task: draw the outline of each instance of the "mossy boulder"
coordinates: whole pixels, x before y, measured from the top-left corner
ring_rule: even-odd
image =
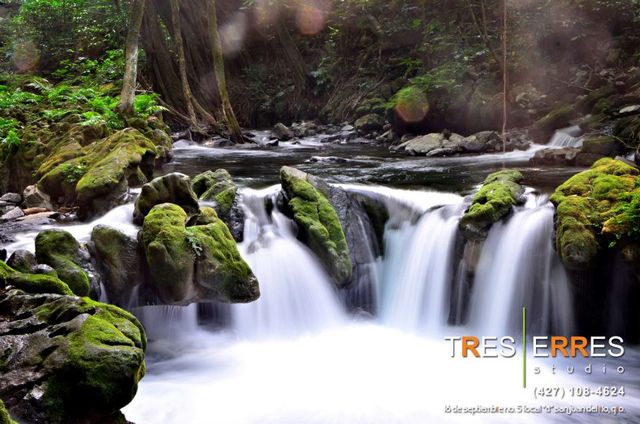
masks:
[[[507,170],[490,174],[485,180],[481,188],[474,196],[471,204],[460,221],[460,229],[464,237],[470,240],[479,240],[485,238],[491,226],[511,213],[513,207],[524,202],[523,194],[524,190],[520,184],[524,178],[519,171]]]
[[[43,274],[32,274],[28,272],[22,272],[14,269],[0,260],[0,287],[12,287],[30,293],[38,294],[41,293],[49,293],[65,295],[74,295],[66,283],[54,276]]]
[[[307,174],[290,167],[283,167],[280,172],[281,183],[294,219],[299,228],[298,237],[302,242],[308,245],[310,249],[314,251],[339,287],[343,286],[349,282],[352,271],[352,265],[349,251],[344,232],[337,213],[326,197],[307,180]]]
[[[531,130],[531,136],[536,143],[545,144],[549,141],[552,134],[556,130],[563,127],[567,127],[572,119],[576,118],[577,114],[573,105],[558,105],[546,115],[534,124]]]
[[[165,203],[170,203],[178,205],[187,212],[192,215],[198,213],[199,209],[198,199],[192,188],[190,178],[184,174],[178,173],[171,173],[155,179],[148,183],[143,185],[141,193],[135,202],[134,217],[134,222],[139,225],[143,223],[145,216],[151,211],[154,206]]]
[[[81,266],[82,261],[80,255],[80,246],[78,242],[70,233],[60,230],[44,230],[38,234],[35,241],[36,251],[36,257],[39,263],[48,265],[55,269],[60,279],[66,283],[77,296],[85,296],[89,294],[90,286],[90,280],[88,275]]]
[[[604,156],[608,156],[613,157],[624,152],[624,146],[615,137],[603,135],[595,136],[586,137],[583,141],[581,152],[586,153]]]
[[[77,203],[79,207],[78,216],[82,219],[87,219],[106,211],[123,201],[130,185],[137,185],[151,178],[154,170],[156,154],[156,147],[152,141],[136,130],[128,128],[84,147],[73,143],[63,145],[60,149],[53,152],[36,173],[40,176],[38,187],[58,202]]]
[[[640,235],[640,227],[637,222],[640,215],[640,186],[638,169],[623,162],[604,157],[596,162],[591,168],[572,177],[557,188],[551,198],[556,208],[556,247],[564,264],[570,269],[583,270],[594,266],[594,261],[603,246],[614,246],[619,243],[622,248],[632,253]]]
[[[16,422],[12,420],[2,400],[0,400],[0,424],[17,424]]]
[[[231,176],[225,169],[219,169],[214,172],[207,171],[197,176],[193,179],[193,189],[197,196],[202,200],[215,202],[215,208],[217,213],[221,218],[226,219],[230,213],[237,195],[238,187],[233,181]]]
[[[18,290],[0,293],[0,391],[0,395],[11,407],[12,415],[22,422],[68,423],[73,422],[109,422],[115,416],[120,416],[119,410],[132,400],[137,390],[138,383],[145,373],[144,356],[146,340],[143,328],[134,316],[114,306],[95,302],[87,298],[54,294],[28,294]]]
[[[128,305],[131,293],[136,286],[143,281],[142,272],[143,266],[141,254],[139,250],[137,240],[128,236],[114,228],[103,225],[98,225],[93,228],[91,236],[96,256],[103,275],[103,283],[109,303],[124,306]]]
[[[219,219],[214,219],[213,214],[208,214],[208,224],[186,227],[187,214],[179,205],[165,203],[154,207],[145,218],[142,233],[145,255],[155,289],[164,302],[174,304],[184,304],[206,300],[218,300],[228,302],[249,302],[259,298],[259,290],[257,280],[246,263],[241,257],[234,240],[227,226]]]

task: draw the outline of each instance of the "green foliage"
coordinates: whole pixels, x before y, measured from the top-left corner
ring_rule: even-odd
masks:
[[[147,93],[145,94],[136,95],[134,102],[136,114],[145,118],[156,113],[163,112],[169,110],[164,107],[159,105],[158,102],[159,96],[155,93]]]
[[[86,174],[87,170],[86,166],[81,165],[77,165],[69,163],[62,164],[62,173],[66,181],[71,184],[75,184]]]

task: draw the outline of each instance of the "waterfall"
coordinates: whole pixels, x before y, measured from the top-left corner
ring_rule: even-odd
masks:
[[[443,329],[447,322],[449,311],[449,298],[453,275],[455,242],[462,208],[458,205],[442,207],[425,213],[415,225],[407,221],[395,229],[388,229],[385,235],[387,246],[384,263],[384,272],[382,292],[381,318],[383,322],[408,330],[416,330],[433,334]]]
[[[582,131],[579,126],[574,126],[556,130],[551,139],[547,146],[560,148],[569,147],[582,147]]]
[[[249,189],[242,190],[242,203],[246,216],[243,242],[239,246],[240,252],[260,282],[261,297],[256,301],[245,305],[232,305],[232,312],[235,330],[245,336],[282,336],[323,329],[338,323],[343,319],[343,312],[329,277],[311,251],[296,239],[295,224],[275,208],[269,211],[266,206],[269,199],[275,205],[279,185],[258,191]]]
[[[197,317],[197,304],[192,304],[188,306],[160,305],[139,307],[133,308],[133,311],[143,324],[149,339],[162,339],[173,340],[188,337],[195,332],[198,326]]]
[[[520,325],[521,307],[527,307],[528,311],[530,332],[541,334],[570,334],[572,327],[572,303],[567,276],[553,248],[553,225],[554,207],[544,198],[540,198],[530,195],[526,206],[516,212],[507,222],[494,225],[482,249],[473,286],[470,316],[468,325],[482,335],[495,335],[512,334]]]

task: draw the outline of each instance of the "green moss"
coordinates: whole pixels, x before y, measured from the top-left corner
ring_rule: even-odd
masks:
[[[215,223],[219,220],[219,218],[214,208],[206,207],[202,207],[199,214],[195,218],[193,225],[205,225]]]
[[[547,143],[552,133],[559,128],[566,127],[572,119],[574,119],[577,115],[573,105],[558,105],[546,115],[535,123],[532,128],[532,136],[538,141],[542,143]]]
[[[215,217],[215,213],[205,212],[210,224],[185,227],[187,216],[183,209],[173,204],[162,204],[154,207],[145,218],[143,228],[143,241],[147,260],[152,278],[165,300],[172,302],[189,302],[194,295],[206,298],[232,302],[248,302],[256,299],[259,294],[256,280],[247,264],[241,257],[234,240],[226,224]]]
[[[608,243],[613,245],[620,240],[625,244],[637,242],[639,234],[637,220],[640,201],[639,170],[622,162],[607,158],[603,158],[594,164],[592,168],[574,176],[558,187],[550,199],[557,206],[556,223],[556,246],[564,263],[570,268],[579,269],[591,266],[601,246]]]
[[[87,275],[79,264],[79,252],[80,246],[73,236],[68,232],[59,230],[44,230],[38,234],[35,241],[36,247],[36,257],[39,263],[47,264],[55,269],[60,279],[65,282],[76,295],[85,296],[89,293],[90,283]]]
[[[214,172],[208,171],[195,177],[193,181],[193,187],[194,191],[199,197],[202,200],[215,202],[215,208],[218,215],[224,219],[228,216],[233,206],[237,193],[237,186],[233,181],[231,176],[225,169],[219,169]]]
[[[520,184],[524,178],[519,171],[509,170],[494,173],[488,176],[485,180],[482,187],[474,197],[470,206],[463,216],[460,222],[460,228],[464,236],[470,239],[479,239],[485,237],[489,228],[495,223],[510,214],[514,206],[520,204],[522,201],[521,195],[523,190]]]
[[[324,195],[322,194],[307,181],[294,175],[285,168],[280,172],[282,184],[289,198],[289,205],[293,212],[293,217],[300,228],[300,237],[320,258],[331,274],[339,285],[345,284],[351,276],[352,266],[348,247],[344,233],[337,214],[333,207]]]
[[[73,293],[66,283],[53,276],[41,274],[32,274],[20,272],[13,269],[0,260],[0,283],[2,287],[9,285],[26,292],[35,294],[46,293],[50,293],[64,295],[73,295]]]
[[[12,420],[2,400],[0,398],[0,424],[17,424],[16,422]]]
[[[192,188],[191,181],[188,176],[180,173],[171,173],[155,179],[143,186],[140,196],[136,199],[134,213],[134,222],[141,226],[145,217],[154,206],[166,203],[171,203],[179,206],[185,211],[190,214],[195,214],[199,212],[199,205],[197,197]]]
[[[111,415],[127,404],[135,395],[138,383],[145,373],[144,354],[146,347],[146,339],[143,328],[134,316],[112,305],[107,305],[83,297],[76,308],[83,318],[80,328],[67,336],[67,355],[62,369],[46,383],[44,400],[53,418],[68,420],[70,416],[103,415]],[[56,308],[42,307],[36,312],[40,319],[52,319]]]

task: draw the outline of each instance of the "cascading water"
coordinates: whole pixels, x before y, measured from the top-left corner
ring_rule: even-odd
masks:
[[[549,147],[561,148],[568,147],[580,147],[582,144],[582,131],[580,127],[576,125],[576,126],[569,127],[557,130],[553,135],[551,139],[548,144]]]
[[[445,327],[448,315],[449,295],[453,271],[453,257],[459,220],[463,209],[460,204],[439,208],[428,212],[414,225],[407,221],[395,229],[388,229],[385,235],[387,246],[383,277],[381,316],[382,321],[391,325],[406,329],[435,334]]]
[[[296,334],[307,331],[318,331],[337,324],[344,319],[342,309],[333,290],[331,281],[311,251],[296,239],[294,223],[275,208],[269,212],[266,205],[268,198],[275,204],[279,186],[275,186],[259,191],[246,189],[241,193],[245,217],[244,241],[239,246],[242,255],[260,282],[261,295],[258,300],[249,304],[231,306],[235,331],[246,336],[280,336]]]
[[[519,326],[522,306],[527,307],[529,311],[531,331],[541,334],[571,334],[573,324],[572,303],[566,274],[552,246],[554,207],[545,197],[530,194],[526,205],[521,209],[516,211],[513,217],[505,224],[498,224],[493,227],[483,247],[477,268],[473,289],[469,326],[479,334],[511,334]]]

